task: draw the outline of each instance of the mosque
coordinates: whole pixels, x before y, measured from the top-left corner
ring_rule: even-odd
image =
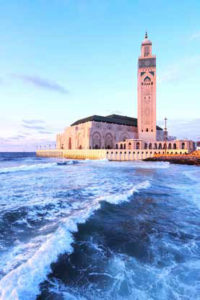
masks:
[[[141,53],[138,59],[138,68],[137,101],[138,105],[137,118],[113,114],[106,116],[93,115],[79,120],[75,122],[70,126],[65,129],[63,133],[57,135],[56,142],[56,149],[61,150],[73,150],[77,149],[81,150],[86,149],[138,149],[159,150],[163,149],[174,150],[186,150],[189,152],[193,150],[194,146],[192,141],[186,140],[177,140],[168,136],[166,125],[164,130],[156,124],[156,56],[152,54],[152,43],[148,38],[147,32],[141,46]]]

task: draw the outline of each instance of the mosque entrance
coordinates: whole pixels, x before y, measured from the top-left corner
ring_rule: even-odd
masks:
[[[113,149],[113,138],[111,134],[109,132],[107,135],[106,133],[105,140],[105,149]]]
[[[92,136],[92,148],[95,149],[100,149],[101,147],[101,137],[99,133],[97,132],[95,132]]]

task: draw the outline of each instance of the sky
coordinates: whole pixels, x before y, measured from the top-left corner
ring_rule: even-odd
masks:
[[[200,0],[167,1],[163,0],[45,0],[0,0],[0,151],[30,151],[40,147],[54,147],[56,133],[62,132],[64,128],[77,120],[94,114],[105,115],[113,113],[137,117],[137,60],[140,53],[140,48],[146,29],[153,44],[153,52],[157,57],[157,123],[162,126],[167,116],[169,133],[180,138],[189,138],[200,141]]]

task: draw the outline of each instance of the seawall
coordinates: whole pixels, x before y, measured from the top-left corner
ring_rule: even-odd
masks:
[[[42,157],[54,157],[72,159],[92,159],[96,160],[103,159],[107,159],[113,161],[126,161],[143,160],[148,158],[152,158],[157,154],[165,154],[165,150],[158,150],[154,149],[150,150],[141,149],[135,150],[127,149],[129,150],[121,149],[103,149],[73,150],[59,150],[53,149],[55,150],[38,150],[36,153],[37,156]],[[188,152],[187,150],[177,149],[175,150],[171,150],[166,153],[173,154],[178,154],[182,155],[183,154],[187,154]]]
[[[172,155],[168,156],[163,155],[147,158],[144,160],[149,161],[163,161],[172,163],[177,164],[195,165],[200,166],[200,157],[191,155],[190,154],[188,155]]]

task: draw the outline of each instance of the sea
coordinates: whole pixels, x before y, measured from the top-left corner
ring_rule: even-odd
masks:
[[[112,300],[184,299],[193,300],[200,299],[200,167],[170,164],[166,162],[113,162],[105,160],[70,160],[36,157],[35,153],[0,153],[0,300],[97,300],[101,299]]]

